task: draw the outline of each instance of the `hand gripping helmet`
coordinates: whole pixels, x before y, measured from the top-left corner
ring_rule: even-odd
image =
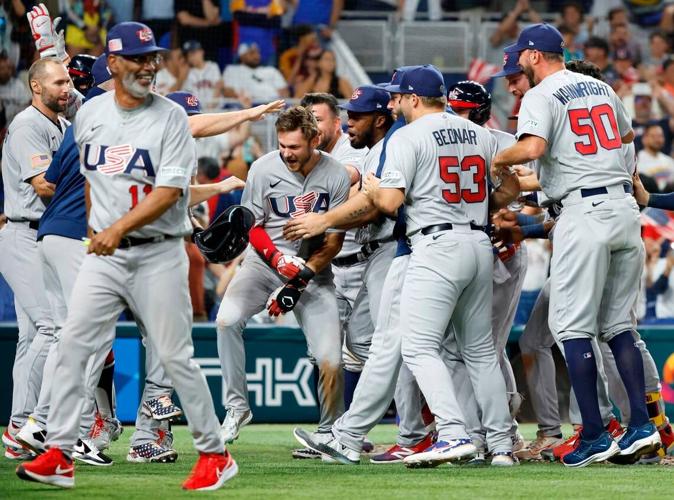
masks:
[[[79,54],[72,57],[72,58],[68,65],[68,71],[74,85],[75,89],[84,95],[86,95],[89,89],[93,86],[94,80],[92,73],[93,66],[97,58],[93,56],[84,54]]]
[[[450,88],[448,95],[448,103],[453,110],[466,109],[471,109],[468,119],[478,125],[482,125],[489,119],[491,110],[491,96],[484,86],[474,81],[466,80],[457,83]]]
[[[254,214],[248,209],[240,205],[233,205],[222,213],[204,230],[197,233],[194,237],[194,241],[200,251],[207,260],[212,263],[226,263],[238,257],[246,248],[249,242],[249,232],[255,223]]]

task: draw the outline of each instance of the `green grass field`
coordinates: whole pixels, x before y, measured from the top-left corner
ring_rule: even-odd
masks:
[[[76,468],[76,489],[68,491],[19,480],[14,472],[17,463],[0,457],[0,498],[34,499],[67,498],[85,498],[162,499],[203,495],[250,499],[279,498],[345,499],[349,498],[376,499],[454,498],[471,499],[496,498],[501,500],[512,498],[571,498],[578,500],[591,498],[630,499],[671,498],[674,491],[674,468],[662,466],[631,466],[595,465],[579,470],[570,470],[558,464],[530,463],[507,469],[486,467],[474,468],[445,466],[429,470],[408,470],[402,465],[370,465],[364,456],[361,466],[326,465],[317,460],[293,460],[289,452],[297,446],[291,433],[292,425],[252,425],[244,429],[239,439],[230,449],[239,465],[240,474],[215,493],[185,493],[179,487],[197,458],[186,427],[175,427],[176,447],[180,455],[175,464],[129,464],[125,460],[131,427],[127,426],[125,432],[109,451],[116,464],[104,469],[80,464]],[[393,442],[396,428],[382,424],[369,435],[377,445]],[[534,425],[522,425],[524,437],[532,438],[535,432]]]

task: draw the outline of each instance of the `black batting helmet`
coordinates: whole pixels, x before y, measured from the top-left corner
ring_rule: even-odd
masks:
[[[450,89],[448,95],[448,103],[453,110],[470,109],[468,119],[474,123],[482,126],[490,117],[491,107],[491,96],[484,86],[474,81],[466,80],[454,84]]]
[[[236,258],[245,250],[249,242],[249,232],[255,223],[255,216],[249,209],[239,205],[233,205],[227,209],[212,222],[207,229],[199,232],[194,236],[194,241],[200,251],[207,260],[212,263],[226,263]]]
[[[85,54],[79,54],[72,57],[68,65],[68,71],[75,88],[85,96],[89,89],[93,86],[94,80],[92,73],[93,66],[97,58],[93,56]]]

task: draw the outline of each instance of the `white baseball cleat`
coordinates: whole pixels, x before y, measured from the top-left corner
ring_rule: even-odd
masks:
[[[331,432],[313,433],[307,431],[300,428],[295,428],[292,433],[298,441],[309,449],[320,453],[323,462],[330,463],[337,463],[345,465],[356,465],[360,464],[360,453],[342,444]]]
[[[253,415],[250,410],[239,411],[233,409],[229,409],[225,418],[221,426],[221,435],[225,444],[231,443],[236,440],[239,436],[241,428],[243,427],[252,421]]]
[[[26,423],[15,436],[15,440],[38,455],[43,453],[46,449],[45,443],[46,441],[46,431],[36,420],[29,416]]]
[[[113,465],[113,460],[108,456],[99,450],[91,440],[87,439],[79,439],[73,449],[72,457],[79,461],[90,465],[99,466],[109,466]]]
[[[408,456],[403,459],[403,462],[407,468],[414,468],[435,467],[443,463],[451,462],[454,463],[463,463],[469,461],[475,457],[477,449],[470,439],[456,439],[448,441],[439,441],[423,452]]]

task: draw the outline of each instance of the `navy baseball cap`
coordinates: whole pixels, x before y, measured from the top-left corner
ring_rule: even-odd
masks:
[[[563,53],[564,43],[563,37],[559,31],[552,25],[545,23],[539,23],[526,27],[520,34],[516,43],[505,48],[506,51],[515,51],[520,52],[529,49],[561,54]]]
[[[504,51],[503,66],[502,70],[491,76],[493,78],[505,77],[517,74],[522,72],[522,69],[519,65],[519,51],[515,50],[507,50],[511,47],[507,47]]]
[[[378,112],[387,113],[391,113],[387,107],[390,97],[389,93],[379,86],[366,85],[356,88],[353,92],[349,101],[339,107],[348,111],[362,113]]]
[[[442,73],[432,65],[425,65],[411,67],[403,72],[399,85],[389,85],[383,89],[391,93],[414,94],[424,97],[442,97],[446,95],[446,90]]]
[[[202,112],[200,104],[198,98],[192,94],[188,92],[181,91],[177,91],[166,95],[167,98],[175,102],[185,109],[188,115],[192,115],[201,114]]]
[[[108,31],[106,42],[106,50],[107,54],[124,55],[131,56],[167,50],[157,45],[156,44],[153,32],[149,27],[144,24],[136,22],[123,22],[115,25]]]
[[[377,86],[385,88],[386,87],[394,85],[399,85],[401,79],[404,72],[416,66],[403,66],[396,68],[392,75],[391,81],[377,84]]]
[[[92,75],[94,79],[94,86],[97,86],[113,78],[107,64],[107,56],[104,54],[97,58],[92,67]]]

